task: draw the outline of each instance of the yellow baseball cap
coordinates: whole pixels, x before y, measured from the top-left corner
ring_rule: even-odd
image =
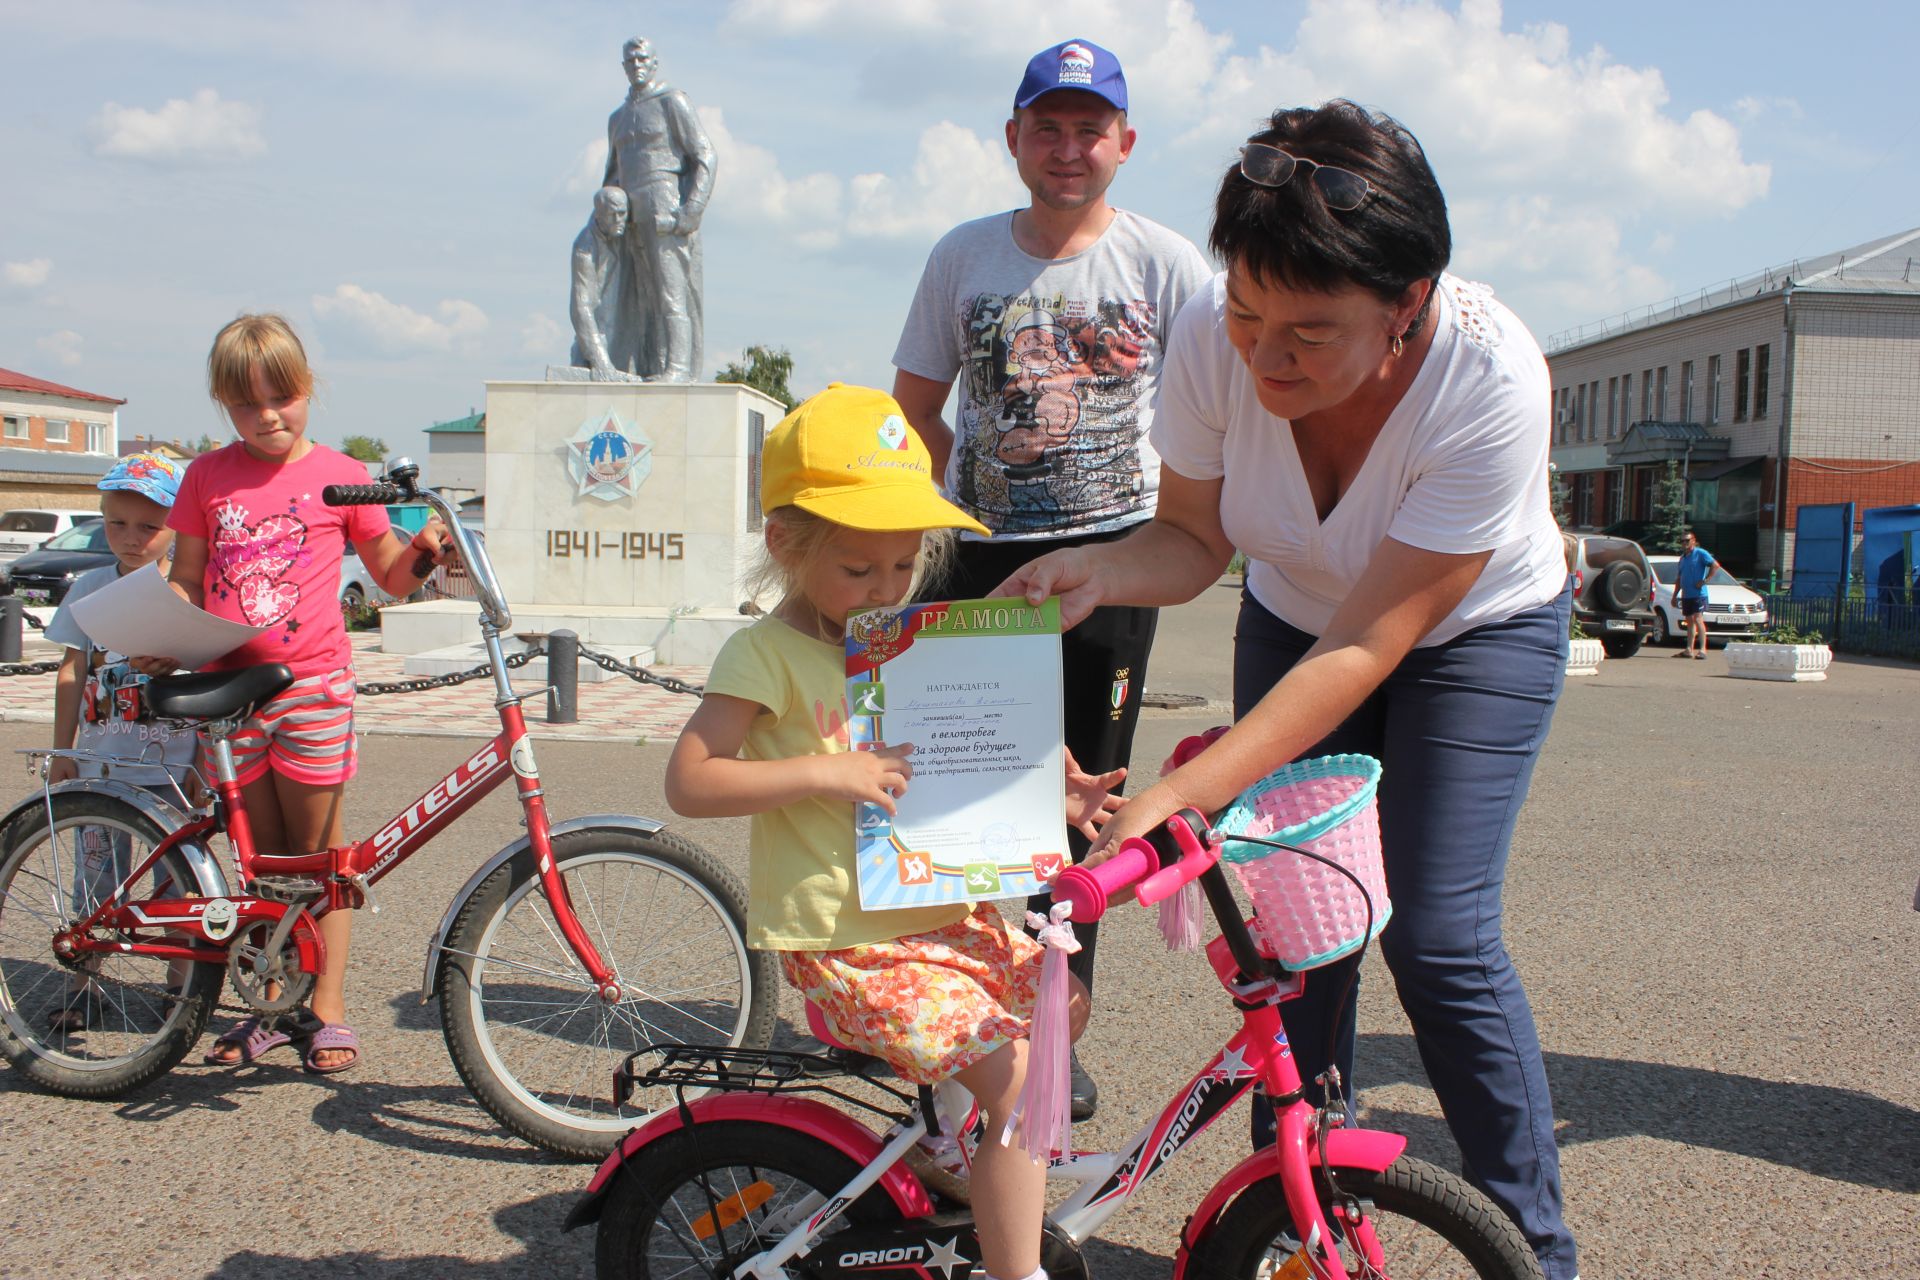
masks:
[[[990,530],[940,495],[934,483],[931,455],[895,399],[884,391],[835,383],[796,406],[768,435],[762,449],[761,505],[764,514],[789,504],[849,528],[880,532],[954,527],[986,535]]]

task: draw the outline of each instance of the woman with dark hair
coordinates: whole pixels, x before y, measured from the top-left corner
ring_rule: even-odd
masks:
[[[1575,1276],[1575,1245],[1564,1223],[1551,1105],[1532,1014],[1501,937],[1501,896],[1512,831],[1563,682],[1570,605],[1563,552],[1548,498],[1549,378],[1540,350],[1524,326],[1484,288],[1445,274],[1451,246],[1444,198],[1418,143],[1396,120],[1339,101],[1275,113],[1221,182],[1210,243],[1227,270],[1180,312],[1170,342],[1151,438],[1164,463],[1156,518],[1126,539],[1057,552],[1030,563],[1000,588],[1038,602],[1059,593],[1068,622],[1103,604],[1181,604],[1215,582],[1237,547],[1249,562],[1235,641],[1234,728],[1116,814],[1088,862],[1186,805],[1211,813],[1285,761],[1353,751],[1381,759],[1380,822],[1393,915],[1380,941],[1427,1072],[1466,1160],[1466,1173],[1520,1224],[1551,1280]],[[1350,960],[1311,972],[1304,997],[1281,1007],[1302,1075],[1311,1080],[1331,1062],[1351,1081],[1355,1019]]]

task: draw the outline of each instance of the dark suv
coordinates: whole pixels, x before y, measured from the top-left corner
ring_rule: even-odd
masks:
[[[1633,656],[1656,624],[1652,598],[1652,573],[1648,558],[1638,543],[1624,538],[1592,534],[1563,533],[1566,560],[1574,585],[1574,616],[1584,629],[1599,639],[1609,659]]]

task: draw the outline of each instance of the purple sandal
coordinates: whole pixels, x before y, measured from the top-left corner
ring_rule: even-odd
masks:
[[[216,1038],[213,1048],[205,1056],[205,1061],[211,1065],[230,1066],[249,1065],[268,1051],[304,1039],[314,1033],[315,1028],[305,1023],[290,1023],[284,1018],[270,1027],[263,1017],[256,1015],[248,1017]],[[238,1048],[238,1056],[233,1058],[220,1057],[219,1051],[224,1047]]]
[[[343,1023],[324,1023],[308,1040],[304,1055],[305,1068],[309,1073],[321,1075],[332,1074],[345,1071],[357,1064],[360,1052],[356,1034],[351,1027]],[[317,1059],[322,1052],[345,1050],[352,1054],[345,1060],[322,1066]]]

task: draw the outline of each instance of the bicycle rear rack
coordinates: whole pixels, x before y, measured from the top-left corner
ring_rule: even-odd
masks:
[[[902,1117],[887,1107],[845,1092],[833,1082],[855,1079],[911,1108],[920,1105],[916,1094],[874,1079],[865,1068],[851,1071],[827,1055],[797,1051],[704,1046],[670,1042],[650,1044],[629,1055],[613,1073],[615,1105],[626,1105],[636,1088],[670,1086],[683,1101],[688,1090],[769,1093],[808,1093],[829,1095],[879,1116],[897,1120]]]

